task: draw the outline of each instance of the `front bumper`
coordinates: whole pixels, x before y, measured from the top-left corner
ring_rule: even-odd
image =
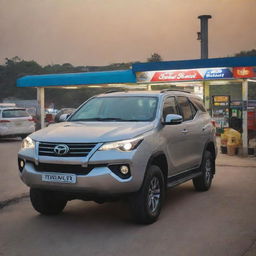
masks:
[[[35,157],[34,153],[26,151],[28,152],[19,152],[19,158],[25,160],[25,165],[20,172],[20,176],[23,182],[28,186],[32,188],[37,188],[74,193],[78,193],[82,194],[91,193],[105,195],[121,194],[135,192],[139,190],[143,180],[147,162],[141,159],[140,153],[136,154],[136,151],[129,152],[107,151],[96,151],[86,162],[86,164],[95,166],[87,175],[77,174],[76,177],[76,183],[74,184],[59,183],[42,181],[42,175],[50,172],[37,171],[36,164],[41,162],[48,163],[65,164],[70,165],[70,159],[65,159],[56,157],[55,162],[53,157],[46,158],[46,157],[39,159]],[[122,178],[115,174],[115,173],[107,166],[121,164],[129,165],[131,175],[127,178]],[[85,164],[85,159],[81,159],[80,164],[84,166]],[[51,172],[51,174],[60,174],[60,172]],[[72,163],[73,164],[78,164],[78,159]]]
[[[62,183],[46,182],[42,181],[42,174],[48,172],[37,172],[35,168],[33,163],[27,162],[21,174],[21,178],[24,183],[30,187],[37,188],[45,188],[55,190],[63,190],[67,192],[76,192],[87,193],[85,192],[95,193],[112,194],[119,193],[132,192],[137,189],[133,185],[133,177],[126,179],[122,179],[116,175],[107,167],[97,167],[91,170],[89,174],[85,175],[76,175],[76,184],[66,184]],[[53,174],[59,174],[54,172]]]

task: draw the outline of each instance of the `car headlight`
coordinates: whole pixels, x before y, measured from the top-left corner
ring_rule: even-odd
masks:
[[[33,141],[30,137],[26,137],[22,142],[21,147],[23,149],[30,149],[28,148],[32,149],[35,148],[35,141]]]
[[[141,143],[143,139],[141,138],[136,138],[134,139],[121,141],[106,143],[102,145],[99,149],[100,151],[113,150],[117,150],[124,151],[126,152],[131,151],[138,147],[140,143]]]

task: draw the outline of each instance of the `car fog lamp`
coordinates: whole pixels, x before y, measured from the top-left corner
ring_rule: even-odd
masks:
[[[18,158],[18,167],[20,171],[21,172],[22,172],[25,165],[25,160],[24,160],[20,158]]]
[[[20,167],[23,168],[24,166],[24,161],[22,159],[20,162]]]
[[[120,167],[120,172],[124,175],[128,174],[129,170],[130,169],[126,166],[124,165]]]

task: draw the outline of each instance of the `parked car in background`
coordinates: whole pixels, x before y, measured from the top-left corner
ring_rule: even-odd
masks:
[[[0,106],[0,137],[20,137],[24,138],[31,133],[35,132],[35,125],[34,120],[31,115],[28,114],[24,108],[9,107],[5,106]]]

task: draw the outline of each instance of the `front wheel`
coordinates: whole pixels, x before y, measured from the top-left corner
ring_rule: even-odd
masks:
[[[194,186],[197,191],[208,191],[211,186],[212,181],[214,173],[215,160],[214,160],[212,155],[211,152],[207,151],[205,151],[200,169],[202,174],[199,176],[193,179],[193,182]]]
[[[64,199],[57,196],[55,192],[50,191],[35,189],[30,188],[30,198],[33,208],[40,213],[44,215],[55,215],[61,213],[65,207],[68,201]]]
[[[150,224],[156,221],[160,213],[164,198],[165,191],[164,180],[163,174],[161,170],[158,166],[153,165],[148,168],[143,184],[141,188],[131,199],[131,205],[132,209],[135,219],[138,223],[145,224]]]

